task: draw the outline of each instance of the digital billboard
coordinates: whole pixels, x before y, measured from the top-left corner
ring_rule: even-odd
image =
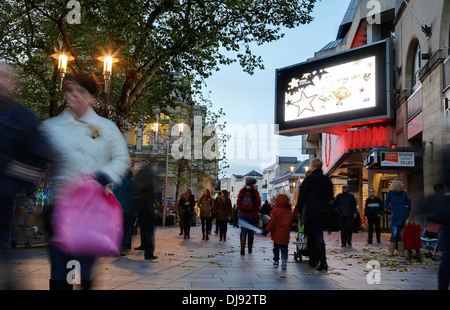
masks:
[[[335,134],[344,131],[350,127],[373,123],[385,122],[392,119],[392,61],[391,44],[390,40],[384,40],[373,44],[292,66],[276,70],[275,123],[279,125],[279,134],[288,135],[295,135],[319,132],[326,132]]]

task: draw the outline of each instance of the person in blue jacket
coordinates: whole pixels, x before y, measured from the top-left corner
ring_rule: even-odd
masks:
[[[392,184],[392,190],[389,191],[386,197],[384,205],[386,209],[391,210],[391,228],[392,232],[388,249],[388,255],[393,256],[396,245],[398,244],[398,254],[403,257],[404,251],[405,246],[402,240],[402,233],[404,228],[406,224],[407,219],[411,210],[411,201],[408,197],[406,192],[403,189],[403,183],[400,179],[396,179]]]

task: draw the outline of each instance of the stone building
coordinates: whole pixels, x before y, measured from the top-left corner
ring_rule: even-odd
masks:
[[[386,46],[386,52],[382,51],[383,67],[376,66],[377,81],[375,85],[384,87],[383,93],[376,92],[376,105],[386,108],[385,115],[358,119],[339,119],[333,123],[324,118],[322,123],[294,126],[286,121],[283,128],[283,109],[292,104],[292,100],[283,105],[277,100],[276,107],[280,125],[280,134],[291,135],[303,135],[303,153],[321,158],[324,163],[324,172],[332,178],[336,194],[340,192],[342,183],[348,183],[351,191],[358,198],[359,208],[362,213],[368,188],[374,188],[377,196],[384,199],[390,184],[396,178],[401,178],[415,205],[422,197],[433,193],[433,186],[440,176],[442,160],[449,156],[441,151],[446,138],[443,132],[442,118],[448,111],[448,99],[450,94],[449,49],[450,1],[442,0],[425,1],[417,0],[371,0],[351,0],[338,30],[336,39],[317,52],[314,57],[297,66],[303,68],[332,59],[340,63],[349,62],[349,56],[380,46],[380,50]],[[303,87],[304,92],[297,100],[313,98]],[[293,69],[289,67],[278,70],[278,76]],[[389,219],[384,217],[383,222],[385,229],[389,224]],[[299,117],[305,109],[303,105],[303,110],[298,110]],[[277,93],[282,97],[284,89]],[[355,65],[359,59],[353,59]],[[280,77],[278,83],[284,82]]]

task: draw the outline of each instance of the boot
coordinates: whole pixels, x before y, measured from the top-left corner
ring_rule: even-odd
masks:
[[[318,248],[318,252],[320,259],[320,263],[316,270],[321,271],[327,271],[328,269],[328,267],[326,259],[326,253],[325,244],[321,244],[317,246]]]
[[[240,252],[241,255],[245,255],[246,238],[246,237],[247,236],[240,236],[241,251]]]
[[[73,290],[73,285],[68,283],[66,280],[54,280],[50,279],[49,282],[49,290]]]
[[[404,257],[405,244],[403,242],[399,242],[398,245],[398,254],[400,257]]]
[[[286,253],[282,251],[281,254],[281,266],[282,270],[286,270],[287,268],[287,253]]]
[[[388,256],[394,256],[395,245],[396,245],[395,243],[391,242],[390,241],[388,248]]]
[[[248,239],[248,253],[251,254],[252,252],[252,250],[254,238],[253,236],[249,236]]]
[[[420,251],[418,248],[416,251],[415,249],[416,255],[416,261],[420,263],[421,262],[422,262]]]
[[[411,262],[412,256],[412,250],[407,249],[409,250],[407,250],[407,255],[406,260],[407,262]]]

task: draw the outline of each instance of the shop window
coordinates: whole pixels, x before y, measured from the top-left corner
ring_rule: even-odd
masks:
[[[137,134],[135,133],[127,133],[127,143],[128,145],[132,145],[136,146],[137,142]]]

